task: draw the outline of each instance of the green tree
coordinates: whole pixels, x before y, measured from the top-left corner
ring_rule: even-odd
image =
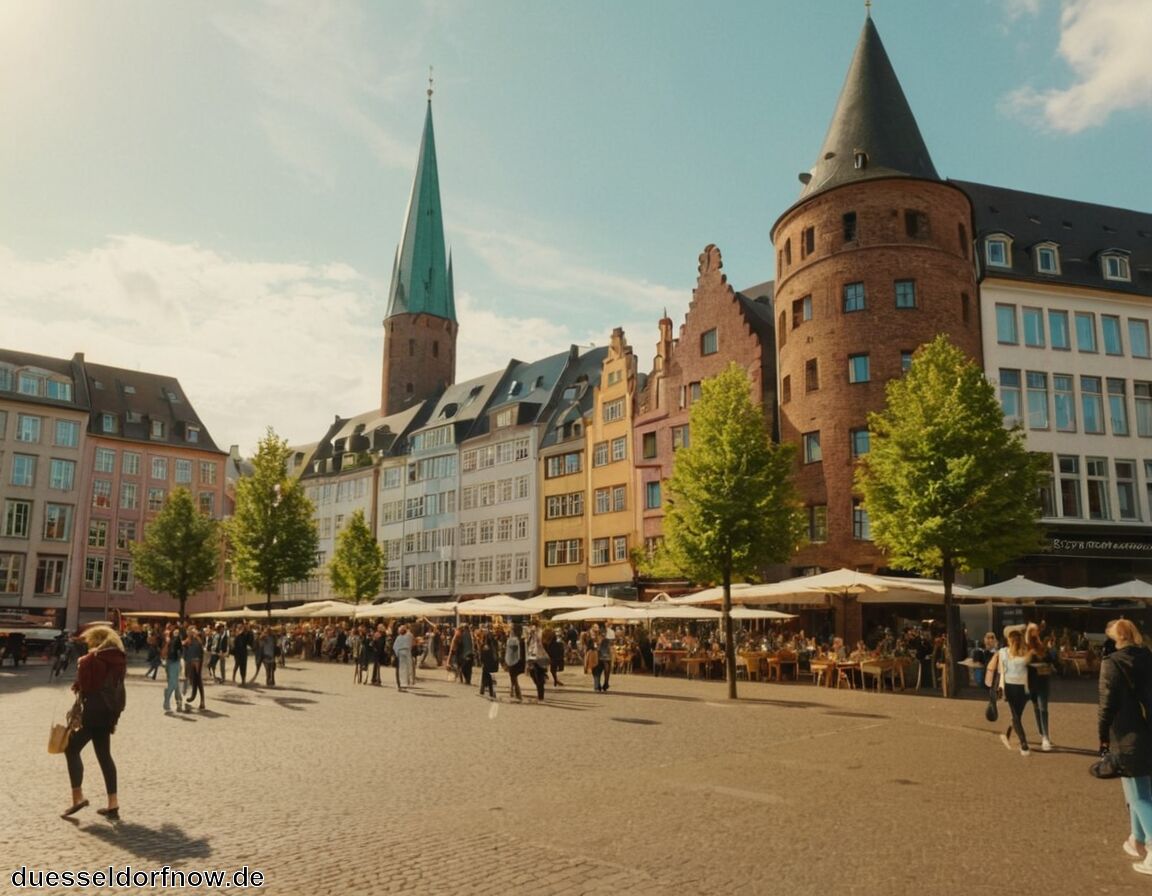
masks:
[[[270,620],[272,598],[283,584],[308,579],[315,567],[318,541],[311,503],[304,494],[299,482],[286,474],[289,446],[269,428],[257,448],[251,476],[241,478],[237,483],[235,509],[228,531],[232,552],[234,574],[241,584],[265,595],[267,612]]]
[[[355,604],[366,598],[373,598],[378,592],[382,581],[385,563],[384,551],[371,532],[365,520],[363,511],[357,510],[351,517],[349,523],[339,534],[334,554],[329,567],[330,580],[333,588],[338,594],[349,599]]]
[[[723,373],[703,383],[701,399],[693,406],[689,422],[690,445],[678,451],[668,484],[669,508],[665,518],[665,549],[682,571],[696,580],[722,583],[728,697],[736,699],[735,652],[731,615],[731,586],[734,576],[748,577],[757,573],[764,565],[788,559],[801,541],[803,520],[791,477],[793,446],[770,443],[762,410],[752,401],[747,374],[733,363]]]
[[[944,582],[949,690],[954,694],[958,671],[953,661],[964,652],[952,590],[956,574],[975,568],[993,567],[1040,546],[1037,459],[1026,450],[1021,426],[1005,428],[1001,405],[979,366],[941,335],[918,350],[905,377],[888,383],[886,409],[869,415],[870,450],[856,469],[856,482],[869,517],[873,541],[887,553],[892,566],[927,575],[938,575]]]
[[[135,578],[156,593],[168,593],[179,602],[179,618],[184,620],[187,597],[213,586],[219,573],[220,549],[220,535],[217,521],[200,512],[187,489],[180,488],[171,493],[157,517],[145,527],[143,542],[131,544]]]

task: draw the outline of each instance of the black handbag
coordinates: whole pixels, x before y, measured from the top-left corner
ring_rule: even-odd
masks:
[[[1118,758],[1115,754],[1110,751],[1105,751],[1099,758],[1091,764],[1089,771],[1092,776],[1099,779],[1109,779],[1118,777],[1122,774]]]
[[[995,689],[990,689],[990,694],[988,702],[986,706],[985,713],[986,720],[993,723],[997,721],[999,717],[996,694]]]

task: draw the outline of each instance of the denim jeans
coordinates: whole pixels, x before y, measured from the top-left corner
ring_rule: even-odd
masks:
[[[180,685],[180,660],[166,661],[165,666],[167,684],[165,689],[163,698],[165,711],[170,710],[170,699],[172,694],[176,695],[177,708],[180,708],[182,704]]]
[[[1049,738],[1049,694],[1050,686],[1046,676],[1043,681],[1038,683],[1029,695],[1033,705],[1038,729],[1042,738]]]
[[[1152,831],[1152,777],[1147,776],[1139,777],[1121,777],[1124,795],[1129,809],[1132,838],[1137,842],[1146,844]]]

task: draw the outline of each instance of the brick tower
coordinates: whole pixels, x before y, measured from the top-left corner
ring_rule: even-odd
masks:
[[[381,413],[386,416],[440,393],[455,379],[457,324],[455,313],[451,257],[446,254],[429,89],[429,98],[417,169],[401,241],[396,253],[384,326]]]
[[[867,515],[852,491],[856,458],[868,450],[867,413],[884,408],[886,383],[902,374],[915,350],[942,332],[977,361],[981,352],[979,309],[971,250],[972,210],[964,193],[939,178],[871,17],[866,20],[823,146],[813,169],[799,177],[804,186],[799,200],[778,219],[771,233],[777,257],[775,305],[779,366],[781,439],[797,445],[797,484],[808,511],[811,542],[793,560],[800,567],[879,569],[885,560],[871,541]]]

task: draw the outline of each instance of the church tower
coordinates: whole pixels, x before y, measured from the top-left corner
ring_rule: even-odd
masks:
[[[429,88],[426,115],[415,178],[401,240],[396,252],[384,327],[381,414],[387,416],[440,393],[455,380],[457,331],[451,258],[446,254],[431,107],[432,92]]]
[[[799,175],[803,186],[799,200],[778,219],[771,232],[777,259],[775,305],[777,329],[781,439],[797,445],[797,485],[808,511],[810,543],[792,561],[799,567],[848,568],[873,571],[884,566],[884,556],[872,543],[867,512],[853,492],[855,461],[869,449],[867,414],[884,408],[886,383],[901,376],[916,349],[942,332],[978,362],[981,356],[979,309],[972,257],[972,208],[964,192],[939,178],[871,16],[866,20],[824,142],[812,171]]]

